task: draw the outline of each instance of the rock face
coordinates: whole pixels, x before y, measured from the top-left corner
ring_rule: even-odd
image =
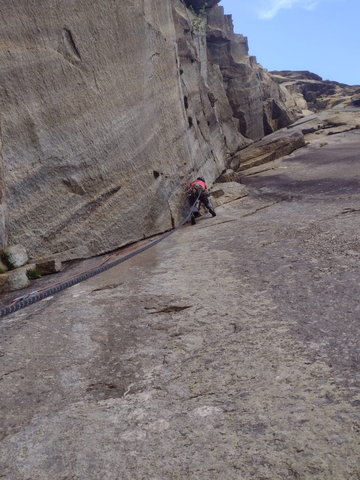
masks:
[[[323,80],[320,76],[308,71],[273,71],[271,74],[275,80],[281,83],[291,94],[299,107],[307,113],[309,110],[316,112],[331,108],[352,105],[356,106],[360,97],[360,86],[351,86],[328,80]]]
[[[57,259],[49,259],[47,260],[46,259],[42,260],[36,261],[36,270],[42,275],[48,275],[54,273],[60,272],[62,268],[62,266],[61,262]]]
[[[236,181],[227,181],[224,183],[217,183],[215,184],[211,194],[211,200],[214,206],[215,207],[237,200],[244,197],[248,195],[247,188]]]
[[[273,170],[248,177],[249,196],[218,209],[216,218],[207,217],[131,260],[62,293],[2,319],[0,323],[0,369],[1,379],[0,480],[281,480],[359,480],[360,331],[359,327],[360,267],[359,221],[360,197],[360,136],[355,143],[299,151],[292,157],[275,163]]]
[[[305,145],[304,137],[301,131],[296,130],[292,131],[286,130],[282,130],[265,137],[262,141],[257,142],[235,155],[232,161],[238,159],[239,165],[237,169],[238,172],[266,163],[285,156],[302,147]]]
[[[194,11],[199,10],[203,8],[207,8],[208,9],[214,6],[220,2],[220,0],[185,0],[185,5],[186,3],[187,7],[193,7]]]
[[[21,0],[15,4],[2,3],[0,11],[4,26],[0,57],[5,72],[1,86],[2,146],[3,160],[1,166],[2,203],[6,209],[4,242],[10,243],[17,238],[33,256],[59,252],[66,258],[89,256],[138,239],[162,229],[171,228],[172,218],[168,204],[175,187],[180,186],[179,174],[187,175],[191,167],[183,168],[178,166],[191,162],[186,134],[188,128],[182,105],[179,100],[179,84],[171,6],[166,2],[148,2],[147,8],[129,1],[109,5],[88,0],[77,1],[67,0],[61,3],[40,1],[33,5]]]
[[[295,103],[302,111],[302,116],[297,122],[265,137],[231,156],[227,165],[233,170],[240,173],[289,154],[297,149],[314,142],[324,146],[330,141],[326,137],[333,135],[337,135],[360,128],[360,112],[357,108],[360,95],[360,86],[350,86],[329,81],[324,81],[316,74],[306,71],[297,72],[285,71],[281,72],[271,72],[271,76],[290,93]]]
[[[16,243],[24,244],[31,258],[56,254],[62,260],[92,256],[171,228],[183,218],[184,193],[191,178],[201,172],[211,184],[226,167],[229,155],[294,120],[297,107],[287,90],[273,80],[248,52],[247,38],[233,33],[231,16],[225,16],[216,1],[208,2],[208,27],[202,25],[181,0],[136,2],[125,0],[113,3],[95,2],[90,0],[38,1],[1,2],[0,15],[3,26],[1,40],[0,59],[3,73],[0,88],[1,143],[0,180],[0,246]],[[204,2],[190,2],[194,8],[202,7]]]
[[[275,82],[263,67],[257,63],[255,57],[249,57],[247,38],[233,32],[231,16],[224,15],[223,8],[217,6],[208,12],[208,27],[207,40],[209,63],[217,66],[220,70],[227,97],[232,110],[232,116],[236,119],[239,131],[246,137],[256,141],[280,128],[287,126],[297,119],[301,112],[287,89]]]

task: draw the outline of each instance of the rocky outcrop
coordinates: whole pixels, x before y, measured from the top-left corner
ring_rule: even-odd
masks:
[[[36,269],[39,273],[41,275],[49,275],[51,274],[60,272],[62,270],[62,266],[61,262],[57,259],[37,259],[36,262]]]
[[[191,7],[196,11],[200,10],[204,8],[208,9],[214,6],[220,2],[222,0],[185,0],[185,2],[186,6],[191,8]]]
[[[239,172],[274,160],[283,157],[304,146],[305,144],[304,136],[301,131],[295,130],[282,130],[272,134],[257,142],[235,155],[231,160],[238,163],[237,171]]]
[[[306,71],[297,72],[285,71],[282,72],[271,72],[270,76],[290,93],[298,108],[302,110],[302,118],[287,127],[268,136],[231,156],[228,162],[229,167],[238,172],[242,172],[275,160],[291,153],[295,150],[309,144],[324,146],[329,144],[328,135],[336,135],[360,129],[360,114],[357,110],[357,100],[360,95],[360,86],[351,86],[329,81],[323,81],[321,77],[313,73]]]
[[[30,285],[29,272],[34,271],[35,269],[35,264],[29,264],[3,274],[0,274],[0,293],[11,292],[22,289],[26,288]]]
[[[351,86],[337,82],[328,80],[324,80],[318,75],[308,71],[272,71],[271,74],[273,78],[290,92],[299,108],[301,108],[306,114],[310,111],[317,112],[335,107],[340,108],[346,106],[356,106],[360,98],[360,86]]]
[[[333,145],[347,144],[359,142],[360,122],[360,109],[353,107],[343,108],[339,110],[335,107],[332,109],[328,109],[315,113],[306,116],[284,129],[274,133],[255,143],[233,156],[231,161],[233,169],[238,171],[236,173],[231,170],[224,172],[224,178],[231,178],[231,172],[241,176],[240,182],[243,182],[242,178],[259,172],[273,169],[274,165],[273,161],[283,157],[302,147],[314,149],[329,147]],[[272,161],[272,164],[265,167],[261,166]]]
[[[220,70],[227,97],[232,110],[232,115],[238,123],[238,129],[243,136],[256,141],[280,128],[286,127],[298,118],[301,113],[293,98],[286,89],[275,81],[262,66],[256,62],[256,58],[249,56],[247,38],[233,32],[231,16],[225,15],[222,7],[216,6],[208,12],[207,47],[209,63],[217,66]]]
[[[307,145],[316,148],[321,148],[331,144],[350,143],[358,141],[360,129],[360,109],[352,107],[348,108],[344,108],[339,110],[335,107],[334,109],[328,109],[311,114],[289,126],[288,130],[297,131],[303,134]]]
[[[19,0],[0,4],[0,16],[3,21],[0,54],[3,74],[0,89],[0,246],[15,243],[24,244],[31,258],[55,256],[61,260],[93,256],[171,228],[183,218],[184,193],[191,178],[201,172],[211,184],[227,166],[228,158],[254,141],[294,120],[297,108],[292,98],[248,53],[247,38],[234,34],[231,20],[214,1],[207,2],[207,20],[194,13],[180,0],[138,2],[122,1],[109,4],[87,0],[37,1]],[[205,3],[192,1],[193,11],[203,7]]]

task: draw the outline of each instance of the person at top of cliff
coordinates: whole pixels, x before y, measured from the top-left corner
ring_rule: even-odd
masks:
[[[208,210],[212,217],[215,217],[216,215],[215,211],[209,199],[209,189],[204,177],[200,175],[197,179],[190,183],[189,196],[189,203],[192,210],[191,219],[191,223],[192,225],[196,224],[196,217],[200,216],[199,208],[202,203]]]

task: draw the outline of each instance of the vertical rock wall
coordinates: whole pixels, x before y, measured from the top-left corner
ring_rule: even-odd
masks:
[[[195,22],[200,21],[179,1],[173,1],[173,15],[176,32],[177,54],[179,69],[179,78],[182,101],[185,111],[187,126],[187,137],[191,153],[191,157],[195,159],[198,170],[210,180],[214,180],[222,171],[228,149],[226,137],[226,129],[231,130],[232,149],[237,150],[240,145],[248,143],[238,131],[237,127],[232,118],[232,111],[227,98],[222,81],[222,77],[219,68],[214,68],[208,61],[208,56],[206,33],[206,20],[196,26]],[[225,125],[229,122],[229,126]]]
[[[178,69],[171,6],[167,0],[146,1],[96,2],[89,0],[40,0],[36,2],[20,0],[16,2],[2,2],[0,9],[2,32],[0,55],[3,74],[0,90],[2,161],[1,167],[2,205],[6,207],[6,242],[22,242],[32,256],[60,252],[67,258],[93,255],[172,227],[172,221],[177,221],[180,213],[175,211],[173,220],[168,202],[181,183],[179,179],[182,173],[186,175],[191,168],[183,168],[182,164],[192,162],[187,140],[187,126],[179,93]]]
[[[231,107],[233,117],[238,123],[238,129],[242,135],[255,141],[260,139],[264,136],[288,125],[298,118],[301,112],[289,92],[282,86],[277,84],[264,68],[256,62],[256,58],[248,55],[248,39],[242,35],[234,33],[231,15],[224,15],[223,7],[216,6],[208,11],[207,43],[209,63],[219,66],[222,76],[222,81],[228,101]]]
[[[258,65],[248,57],[246,38],[234,35],[230,18],[223,15],[223,8],[216,6],[208,11],[208,25],[195,29],[197,19],[181,0],[130,0],[95,2],[91,0],[19,0],[0,4],[0,21],[3,26],[0,39],[0,60],[2,68],[0,91],[0,244],[23,243],[31,257],[58,254],[62,260],[95,255],[171,228],[183,218],[184,193],[190,179],[201,172],[211,184],[225,167],[227,156],[264,135],[262,89]]]

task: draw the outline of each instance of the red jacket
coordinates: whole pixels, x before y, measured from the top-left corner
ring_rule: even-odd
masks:
[[[208,186],[204,181],[200,180],[196,180],[192,182],[191,181],[190,188],[193,188],[195,184],[197,184],[201,186],[204,190],[208,190]]]

